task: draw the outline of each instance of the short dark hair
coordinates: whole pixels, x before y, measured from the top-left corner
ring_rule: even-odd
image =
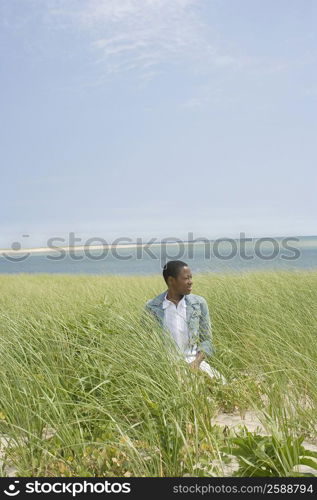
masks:
[[[163,268],[163,277],[167,285],[167,280],[169,276],[175,277],[176,279],[180,272],[183,267],[189,267],[187,266],[189,265],[182,261],[178,260],[174,260],[166,263]]]

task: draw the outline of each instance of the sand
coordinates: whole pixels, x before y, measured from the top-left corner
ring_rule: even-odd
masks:
[[[0,255],[7,254],[16,254],[31,253],[29,254],[46,253],[55,252],[61,250],[69,251],[71,249],[75,251],[92,250],[101,250],[105,248],[114,248],[118,249],[127,248],[132,248],[150,246],[159,246],[165,243],[157,242],[146,242],[141,244],[132,243],[122,244],[89,245],[84,245],[72,247],[68,246],[61,246],[55,249],[47,247],[28,248],[14,249],[0,249]],[[317,237],[310,240],[303,240],[299,237],[297,242],[291,241],[290,243],[298,247],[312,248],[316,248],[317,242],[316,244]],[[188,245],[188,243],[195,245],[200,245],[205,244],[201,241],[194,241],[189,242],[185,241],[173,242],[166,242],[166,246],[173,246],[181,244]],[[218,240],[208,240],[211,245]],[[248,246],[254,244],[253,240],[252,242],[245,242]],[[239,240],[232,238],[234,240],[238,242]],[[275,241],[279,241],[278,237]]]
[[[7,254],[23,254],[28,253],[32,254],[43,253],[49,253],[58,251],[62,250],[69,251],[71,250],[76,251],[90,250],[88,251],[97,250],[102,250],[106,248],[113,248],[118,249],[127,248],[146,247],[148,244],[150,249],[151,246],[158,246],[163,245],[159,242],[155,243],[151,243],[137,244],[116,244],[94,245],[84,245],[72,247],[70,246],[61,246],[54,248],[44,247],[32,248],[10,249],[0,249],[0,255]],[[166,243],[167,246],[179,245],[178,241],[171,243]],[[193,243],[194,245],[199,244],[199,242]],[[181,243],[186,244],[186,241]]]

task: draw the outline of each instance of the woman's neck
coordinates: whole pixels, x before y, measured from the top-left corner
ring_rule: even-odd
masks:
[[[177,303],[182,299],[183,295],[178,293],[173,292],[169,290],[168,291],[166,296],[167,300],[169,300],[175,303]]]

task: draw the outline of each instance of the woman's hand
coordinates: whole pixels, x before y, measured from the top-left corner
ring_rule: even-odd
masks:
[[[195,359],[190,363],[189,364],[190,369],[193,371],[197,371],[199,368],[200,364],[203,360],[205,357],[205,356],[204,352],[200,351],[202,352],[198,352]]]

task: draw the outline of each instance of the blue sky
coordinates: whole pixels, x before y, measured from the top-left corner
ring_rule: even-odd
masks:
[[[0,0],[1,104],[1,222],[0,247],[9,247],[14,240],[26,247],[44,245],[51,236],[66,237],[72,231],[80,238],[101,237],[111,243],[116,237],[143,238],[186,237],[191,230],[195,237],[238,237],[241,231],[248,236],[316,234],[317,45],[316,40],[317,2],[311,0]]]

